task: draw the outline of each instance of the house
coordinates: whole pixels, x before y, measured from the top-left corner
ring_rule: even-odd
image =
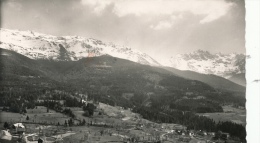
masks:
[[[65,101],[66,100],[48,100],[38,99],[37,102],[39,103],[43,103],[45,101],[53,102],[57,102],[61,104],[59,105],[64,105]]]
[[[194,130],[190,130],[189,132],[189,136],[194,136],[195,135],[195,131]]]
[[[221,133],[221,138],[225,140],[229,139],[230,135],[229,133]]]
[[[136,127],[139,127],[143,128],[145,125],[142,123],[138,123],[137,122]]]
[[[186,130],[188,128],[182,125],[175,124],[173,127],[174,130]]]
[[[203,131],[201,131],[201,130],[197,132],[198,135],[203,136],[207,136],[209,134],[207,132]]]
[[[203,130],[203,134],[204,136],[208,135],[208,133],[204,131]]]
[[[64,105],[65,101],[66,100],[53,100],[57,102],[58,102],[62,105]]]
[[[16,123],[12,125],[16,128],[25,128],[25,126],[21,123]]]
[[[12,128],[16,130],[17,133],[21,133],[25,132],[25,126],[21,123],[16,123],[12,125]]]
[[[213,136],[215,136],[215,132],[208,132],[208,135]]]

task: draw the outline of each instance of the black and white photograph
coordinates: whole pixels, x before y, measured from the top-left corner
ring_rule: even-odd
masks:
[[[246,6],[246,0],[1,0],[0,11],[1,28],[0,33],[0,143],[252,143],[259,141],[249,140],[248,127],[258,127],[259,123],[254,125],[254,121],[248,124],[247,109],[250,105],[248,96],[254,96],[255,92],[248,94],[252,89],[246,85],[259,85],[260,78],[252,78],[248,66],[252,65],[251,59],[257,59],[255,51],[249,52],[246,45],[251,41],[246,39],[246,35],[250,35],[246,30],[248,16]],[[260,72],[258,64],[253,65],[256,73]],[[259,108],[254,114],[260,115]],[[252,104],[253,108],[260,107]]]

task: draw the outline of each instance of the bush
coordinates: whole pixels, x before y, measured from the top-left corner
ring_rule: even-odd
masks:
[[[83,114],[83,116],[90,117],[90,115],[88,111],[86,110]]]
[[[94,109],[96,109],[95,105],[91,103],[88,103],[87,106],[83,106],[83,109],[85,111],[85,113],[84,113],[85,115],[83,115],[88,117],[88,116],[93,116],[94,113]],[[89,115],[87,116],[87,115]],[[87,112],[86,112],[87,111]]]

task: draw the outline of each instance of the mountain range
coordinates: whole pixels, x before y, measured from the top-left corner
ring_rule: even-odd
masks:
[[[23,94],[33,94],[30,92],[43,91],[53,91],[57,90],[70,93],[83,93],[101,102],[119,105],[123,107],[144,106],[154,106],[157,108],[163,108],[172,104],[176,104],[176,108],[182,110],[191,110],[197,112],[213,112],[222,111],[220,105],[223,104],[234,104],[244,106],[245,101],[244,94],[244,87],[231,82],[229,82],[228,88],[220,88],[215,85],[211,85],[201,81],[183,77],[175,74],[176,72],[157,67],[141,64],[127,60],[113,57],[109,55],[104,55],[96,57],[91,57],[83,58],[77,61],[59,61],[42,59],[34,60],[18,53],[0,48],[1,57],[0,60],[0,75],[1,79],[0,86],[3,95],[12,95],[17,92]],[[223,78],[222,84],[226,84],[227,80]],[[43,96],[39,93],[38,97]]]
[[[165,62],[159,62],[147,54],[131,48],[110,43],[106,43],[92,38],[87,38],[76,36],[55,36],[43,34],[31,31],[24,31],[4,29],[1,28],[0,35],[0,48],[14,51],[32,59],[43,59],[59,61],[76,61],[88,57],[95,57],[105,55],[110,55],[110,56],[135,62],[140,64],[164,68],[173,69],[171,72],[177,69],[183,71],[177,73],[195,73],[193,72],[204,74],[203,77],[212,77],[216,74],[221,81],[225,81],[222,77],[240,85],[245,86],[245,80],[244,76],[245,70],[245,55],[241,54],[220,54],[222,53],[212,54],[206,51],[199,50],[191,53],[177,55]],[[202,79],[195,76],[188,74],[190,76],[179,74],[178,75],[197,80]],[[215,80],[208,78],[208,80],[201,80],[209,84],[214,82]],[[223,87],[228,84],[222,84]],[[221,82],[216,84],[221,85]]]
[[[212,74],[223,77],[228,79],[237,74],[240,74],[245,73],[245,59],[247,57],[243,54],[238,54],[234,53],[228,54],[224,54],[220,53],[212,54],[207,51],[199,50],[193,52],[184,54],[179,54],[173,57],[169,60],[168,61],[163,63],[163,65],[169,67],[173,67],[180,70],[187,70],[194,71],[199,73],[208,74]]]
[[[155,66],[160,66],[160,64],[155,60],[148,55],[137,50],[128,47],[112,44],[114,43],[105,43],[99,40],[91,38],[87,38],[76,36],[64,36],[60,37],[43,34],[31,31],[22,31],[5,29],[1,29],[0,33],[1,35],[1,48],[15,51],[28,57],[32,59],[49,59],[56,60],[75,61],[87,57],[94,57],[104,55],[106,54],[123,59],[125,59],[143,64]]]

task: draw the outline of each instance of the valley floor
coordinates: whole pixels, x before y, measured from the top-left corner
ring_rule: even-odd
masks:
[[[101,143],[105,143],[112,142],[116,143],[125,142],[158,142],[160,141],[166,143],[184,143],[182,142],[197,143],[210,142],[214,136],[214,134],[197,131],[187,132],[184,126],[176,124],[157,124],[141,118],[138,114],[133,113],[129,110],[122,109],[121,107],[114,107],[101,103],[97,109],[104,111],[104,115],[95,114],[92,118],[82,116],[81,108],[70,108],[75,114],[77,119],[83,120],[83,117],[86,121],[86,125],[77,125],[76,119],[73,126],[64,126],[64,121],[71,119],[67,116],[51,110],[46,114],[46,107],[40,106],[34,109],[29,109],[26,114],[13,113],[0,111],[1,122],[0,125],[3,128],[5,122],[11,124],[19,122],[25,126],[25,134],[17,134],[17,130],[10,129],[13,141],[21,139],[29,143],[37,142],[36,140],[40,137],[44,139],[47,142],[53,142],[74,143],[78,142]],[[27,116],[30,118],[27,120]]]
[[[230,121],[235,123],[240,124],[244,126],[246,125],[246,110],[244,109],[235,108],[231,106],[224,106],[222,107],[224,111],[223,113],[200,113],[197,115],[207,116],[205,117],[212,118],[215,122],[224,121]]]

